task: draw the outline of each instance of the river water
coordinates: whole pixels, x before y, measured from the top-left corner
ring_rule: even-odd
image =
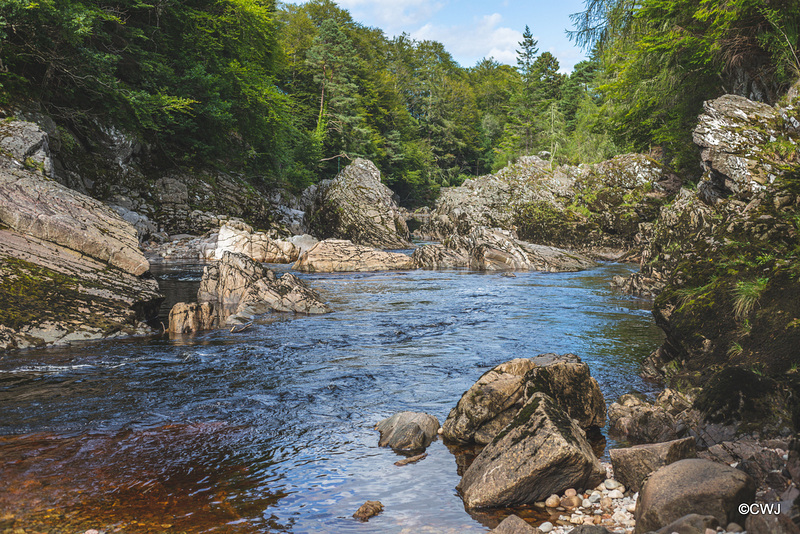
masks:
[[[463,392],[488,369],[509,359],[549,352],[577,354],[589,364],[608,402],[629,391],[653,392],[637,375],[640,362],[662,339],[649,314],[650,303],[609,289],[611,276],[631,272],[632,266],[607,264],[581,273],[517,273],[515,277],[460,271],[311,275],[304,277],[336,311],[323,317],[276,314],[238,335],[222,329],[192,337],[130,339],[8,354],[0,360],[0,531],[18,527],[30,532],[80,532],[92,528],[109,532],[229,532],[356,533],[485,532],[498,521],[498,515],[470,516],[454,489],[459,480],[454,456],[440,440],[433,443],[423,461],[399,468],[392,464],[403,457],[378,446],[374,423],[401,410],[424,411],[444,420]],[[173,301],[195,292],[202,266],[163,266],[156,272]],[[350,517],[365,500],[381,500],[386,511],[364,524]]]

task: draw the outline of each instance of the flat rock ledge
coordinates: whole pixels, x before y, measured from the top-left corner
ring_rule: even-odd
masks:
[[[512,421],[475,459],[465,473],[457,487],[467,508],[488,508],[532,504],[569,488],[593,488],[605,479],[606,472],[594,454],[582,430],[557,404],[552,398],[542,393],[535,393]]]
[[[348,240],[328,239],[318,243],[302,254],[293,266],[293,269],[302,272],[316,273],[333,272],[367,272],[397,270],[406,270],[414,268],[411,257],[405,254],[385,251],[361,245],[355,244]]]

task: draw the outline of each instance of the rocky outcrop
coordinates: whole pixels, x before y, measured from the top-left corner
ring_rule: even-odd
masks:
[[[222,258],[225,252],[230,252],[243,254],[258,262],[273,263],[293,263],[299,256],[299,250],[291,241],[276,239],[271,239],[265,232],[254,232],[250,226],[242,222],[231,221],[223,224],[218,231],[215,248],[205,250],[205,260],[218,260]]]
[[[349,240],[358,245],[388,249],[397,249],[410,248],[410,236],[405,220],[393,198],[393,192],[381,183],[380,172],[371,161],[359,158],[342,170],[336,178],[316,185],[311,206],[306,213],[306,221],[310,233],[321,239],[335,238]]]
[[[546,394],[536,393],[503,431],[481,451],[467,470],[457,488],[461,494],[467,508],[495,507],[528,504],[542,500],[551,494],[561,492],[567,488],[592,488],[605,479],[605,471],[595,457],[582,429]]]
[[[139,250],[135,228],[102,203],[71,190],[46,177],[49,154],[46,134],[30,123],[5,122],[0,129],[3,149],[0,153],[0,323],[4,326],[0,341],[0,349],[12,349],[146,332],[151,331],[143,322],[155,318],[161,298],[156,281],[145,276],[150,266]]]
[[[697,456],[694,438],[688,438],[667,442],[634,446],[629,448],[611,449],[609,453],[616,479],[634,492],[640,491],[643,482],[648,475],[660,468],[680,460]]]
[[[468,267],[480,271],[528,271],[567,272],[584,270],[597,264],[580,254],[553,247],[533,244],[517,239],[512,232],[496,228],[476,227],[467,235],[454,234],[447,238],[443,244],[425,245],[416,250],[412,257],[415,266],[425,269],[452,268]]]
[[[374,428],[380,433],[379,446],[400,450],[418,450],[426,448],[437,436],[440,427],[439,422],[435,417],[424,412],[401,412],[379,422]]]
[[[421,235],[443,241],[454,234],[465,236],[480,226],[516,231],[522,239],[533,243],[574,249],[631,248],[640,223],[651,222],[658,214],[658,209],[679,187],[679,181],[658,163],[644,155],[628,154],[596,165],[576,167],[564,166],[551,169],[549,164],[536,157],[524,157],[495,174],[467,180],[459,187],[443,189],[429,220],[420,230]]]
[[[666,466],[653,473],[646,481],[637,501],[635,514],[636,522],[635,533],[639,534],[657,530],[690,513],[714,516],[720,524],[727,525],[732,522],[743,523],[743,516],[738,509],[740,504],[754,502],[756,487],[752,479],[746,474],[729,466],[702,459],[685,459]]]
[[[410,256],[400,253],[390,252],[355,244],[349,240],[327,239],[318,243],[302,254],[293,266],[294,270],[305,272],[364,272],[413,269],[413,262]]]
[[[605,421],[605,403],[596,380],[590,376],[588,366],[575,355],[544,354],[530,359],[520,358],[499,365],[487,372],[462,396],[457,405],[450,413],[443,426],[443,433],[446,438],[456,442],[486,444],[492,441],[513,419],[527,401],[539,392],[547,394],[557,402],[561,408],[583,428],[602,427]]]
[[[216,311],[219,324],[234,323],[248,320],[257,315],[272,311],[316,314],[329,312],[330,308],[322,302],[318,294],[291,273],[286,273],[279,278],[271,270],[241,254],[225,252],[221,261],[205,267],[198,294],[198,303],[211,303]]]

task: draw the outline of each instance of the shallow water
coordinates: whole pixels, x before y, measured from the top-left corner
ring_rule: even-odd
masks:
[[[631,266],[608,264],[584,273],[517,273],[515,277],[461,271],[315,275],[305,277],[335,309],[334,313],[315,317],[278,315],[237,335],[221,330],[190,337],[111,341],[8,355],[0,361],[0,528],[25,527],[44,532],[74,532],[87,528],[137,532],[484,532],[498,520],[498,516],[469,516],[454,489],[458,481],[455,458],[440,441],[434,442],[422,462],[402,467],[392,465],[402,457],[378,446],[374,423],[400,410],[427,411],[443,421],[464,391],[485,371],[503,361],[548,352],[575,352],[589,364],[608,402],[631,390],[653,392],[637,375],[640,362],[662,339],[649,314],[650,302],[613,292],[607,284],[613,275],[629,273]],[[170,291],[195,292],[201,266],[163,266],[158,274]],[[381,500],[386,511],[364,524],[350,517],[365,500]]]

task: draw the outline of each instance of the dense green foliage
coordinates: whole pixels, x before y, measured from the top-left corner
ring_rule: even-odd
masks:
[[[496,170],[522,155],[542,153],[557,163],[597,162],[624,151],[662,147],[678,168],[694,165],[690,133],[703,100],[729,90],[772,101],[800,69],[797,53],[800,4],[792,0],[642,0],[587,0],[587,10],[577,17],[577,41],[594,47],[593,59],[578,64],[571,76],[561,74],[557,59],[548,52],[541,53],[528,26],[519,45],[516,69],[488,58],[469,68],[458,65],[440,43],[385,36],[380,30],[361,25],[330,0],[312,0],[302,5],[276,5],[273,0],[195,0],[148,3],[144,0],[3,0],[0,9],[0,106],[30,99],[78,137],[90,138],[98,124],[114,124],[135,135],[169,163],[233,167],[297,189],[330,176],[356,156],[371,158],[383,172],[384,179],[408,206],[431,202],[439,187],[458,184],[466,177]]]
[[[696,169],[696,154],[690,135],[705,101],[730,92],[772,104],[800,74],[800,4],[795,0],[627,0],[587,0],[585,12],[573,16],[578,27],[573,35],[580,44],[596,46],[603,70],[602,90],[606,104],[605,111],[619,143],[641,152],[655,145],[662,147],[678,169]]]

